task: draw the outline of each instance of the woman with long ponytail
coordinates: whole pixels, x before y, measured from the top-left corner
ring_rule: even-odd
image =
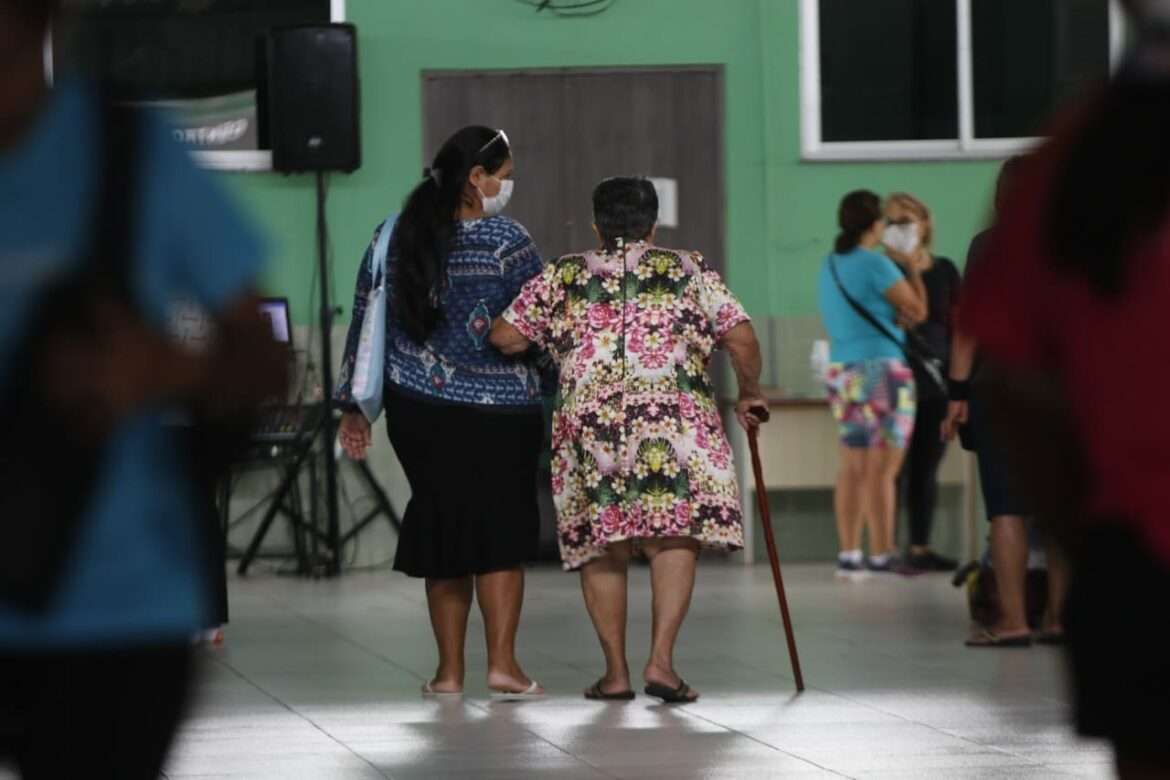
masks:
[[[351,382],[368,293],[375,284],[371,261],[382,230],[391,229],[385,267],[386,324],[384,402],[390,441],[412,488],[396,551],[395,569],[425,580],[428,606],[439,654],[437,674],[423,686],[423,696],[459,696],[465,683],[464,644],[470,608],[475,594],[484,618],[488,659],[488,686],[495,699],[520,699],[543,695],[543,688],[524,674],[513,653],[525,586],[523,565],[537,556],[539,517],[535,487],[538,456],[543,438],[541,378],[529,356],[505,357],[487,341],[492,322],[543,264],[526,229],[500,214],[511,196],[513,159],[505,132],[475,125],[460,130],[445,143],[408,196],[396,222],[377,231],[359,271],[352,323],[342,366],[339,400],[347,407],[341,422],[340,440],[349,457],[364,458],[371,443],[371,424],[352,402]]]
[[[835,507],[840,545],[836,576],[852,580],[871,572],[893,573],[904,568],[895,553],[896,481],[913,434],[916,410],[916,391],[913,371],[904,359],[902,324],[916,326],[925,320],[928,312],[921,270],[899,239],[900,231],[887,228],[879,195],[862,189],[845,195],[838,209],[839,232],[831,254],[823,261],[818,284],[819,305],[832,348],[827,378],[830,403],[840,430],[840,469],[835,491]],[[863,528],[869,527],[869,557],[863,557],[861,546]],[[888,257],[875,251],[884,244]],[[854,307],[866,310],[871,322]]]

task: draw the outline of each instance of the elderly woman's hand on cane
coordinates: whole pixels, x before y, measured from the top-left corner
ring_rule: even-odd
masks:
[[[736,404],[735,413],[740,424],[748,433],[752,433],[762,424],[767,422],[770,417],[767,400],[757,393],[752,395],[741,394]]]

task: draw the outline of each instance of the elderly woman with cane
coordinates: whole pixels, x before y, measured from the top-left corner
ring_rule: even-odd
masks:
[[[639,177],[604,180],[593,193],[595,228],[601,248],[558,258],[527,284],[517,299],[492,328],[491,341],[506,354],[521,354],[533,343],[549,351],[562,369],[553,425],[553,489],[558,515],[558,537],[565,570],[580,571],[585,602],[606,657],[606,674],[584,693],[589,700],[633,700],[625,649],[628,562],[638,548],[650,561],[653,602],[652,654],[644,668],[645,692],[668,703],[694,702],[699,696],[674,670],[673,649],[690,602],[700,548],[735,550],[743,545],[741,512],[730,448],[721,423],[707,366],[714,349],[728,349],[739,383],[737,418],[749,432],[762,422],[751,410],[766,407],[758,385],[761,363],[759,344],[745,311],[714,270],[696,252],[658,248],[653,242],[658,203],[652,183]]]

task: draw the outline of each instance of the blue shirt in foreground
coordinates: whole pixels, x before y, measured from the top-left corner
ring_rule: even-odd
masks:
[[[204,570],[195,497],[176,453],[161,428],[161,408],[126,422],[114,437],[60,590],[47,613],[31,617],[0,604],[0,648],[24,650],[126,645],[187,640],[191,633],[206,624],[208,612]],[[79,266],[90,243],[89,224],[99,190],[100,115],[95,93],[78,82],[65,82],[54,91],[32,129],[17,146],[0,154],[0,382],[23,367],[10,364],[40,289]],[[262,260],[262,243],[231,206],[209,173],[196,168],[159,116],[147,113],[141,135],[133,285],[140,309],[162,331],[172,305],[182,300],[194,301],[217,311],[254,285]]]

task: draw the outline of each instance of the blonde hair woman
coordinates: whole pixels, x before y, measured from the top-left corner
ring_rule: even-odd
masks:
[[[909,193],[894,193],[887,198],[884,210],[887,226],[883,239],[887,251],[901,266],[915,268],[921,276],[927,296],[927,319],[916,327],[918,333],[936,355],[945,359],[949,358],[961,277],[953,261],[933,253],[935,229],[931,212],[924,202]],[[929,547],[938,490],[938,471],[947,446],[939,434],[948,409],[948,399],[928,381],[917,381],[918,399],[914,430],[901,475],[901,488],[909,519],[909,550],[905,561],[911,568],[924,571],[951,571],[957,567],[957,562],[937,554]]]

